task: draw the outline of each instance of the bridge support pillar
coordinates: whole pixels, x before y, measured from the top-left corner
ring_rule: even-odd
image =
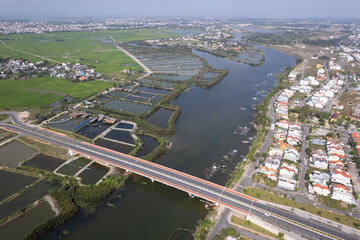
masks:
[[[153,182],[154,182],[154,179],[153,178],[149,179]]]

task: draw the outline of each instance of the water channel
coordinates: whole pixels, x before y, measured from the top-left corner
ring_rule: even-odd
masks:
[[[233,134],[234,130],[238,125],[250,127],[254,112],[252,108],[256,102],[252,98],[256,96],[261,100],[264,96],[255,95],[262,90],[269,90],[273,87],[276,80],[274,76],[282,71],[287,67],[295,64],[295,59],[272,49],[261,47],[264,52],[266,59],[262,65],[256,67],[231,61],[202,52],[192,51],[197,55],[204,58],[215,68],[228,70],[229,74],[215,86],[209,89],[193,87],[172,103],[179,106],[182,110],[176,125],[176,134],[169,139],[173,142],[173,148],[157,160],[157,163],[203,178],[203,171],[214,163],[218,163],[227,166],[223,172],[219,171],[209,180],[221,184],[225,184],[229,177],[228,173],[237,162],[247,153],[249,145],[240,142],[255,134],[252,130],[245,136]],[[110,207],[107,203],[101,204],[93,214],[81,214],[75,219],[51,234],[48,239],[63,237],[61,232],[66,228],[71,232],[64,239],[117,239],[168,239],[172,232],[179,228],[193,229],[199,219],[203,217],[208,211],[201,199],[191,198],[185,193],[159,183],[153,183],[146,179],[134,175],[117,194],[122,197],[122,204],[116,208]],[[232,149],[237,149],[238,153],[231,162],[221,163],[221,157]],[[247,109],[241,111],[241,107]]]

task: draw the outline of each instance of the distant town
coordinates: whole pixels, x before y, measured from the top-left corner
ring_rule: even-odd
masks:
[[[107,223],[95,233],[129,239],[139,234],[126,224],[133,221],[148,235],[160,239],[225,239],[318,239],[360,239],[360,22],[356,20],[272,19],[159,18],[101,18],[97,19],[38,20],[17,19],[0,21],[0,181],[17,183],[7,186],[0,200],[0,240],[10,233],[14,238],[37,239],[46,237],[64,239],[86,234],[94,223]],[[121,218],[125,220],[115,230],[107,226]],[[165,230],[155,234],[151,224],[161,224]],[[11,231],[13,225],[22,230],[17,233]],[[136,221],[140,213],[145,222]],[[44,218],[33,217],[40,211]]]

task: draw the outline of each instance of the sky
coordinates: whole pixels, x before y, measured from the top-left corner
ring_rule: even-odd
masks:
[[[310,18],[314,17],[325,18],[359,18],[360,0],[0,0],[0,18],[53,17],[230,17],[234,18],[249,17],[273,17],[296,18]]]

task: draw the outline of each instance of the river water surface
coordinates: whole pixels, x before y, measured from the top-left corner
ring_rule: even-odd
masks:
[[[295,59],[274,50],[261,47],[264,52],[266,59],[262,65],[255,67],[231,61],[205,53],[194,51],[194,53],[204,58],[215,68],[228,70],[229,74],[221,81],[210,89],[205,89],[194,87],[172,103],[178,105],[182,110],[176,125],[176,134],[168,140],[173,141],[173,148],[160,158],[156,162],[202,178],[204,169],[215,163],[228,166],[222,172],[218,171],[210,181],[224,185],[230,176],[225,172],[230,172],[235,164],[241,160],[240,155],[246,155],[250,144],[244,144],[240,142],[255,134],[251,129],[246,137],[232,134],[238,125],[251,127],[250,123],[254,112],[251,107],[265,97],[257,92],[263,90],[271,90],[276,80],[274,76],[282,71],[287,67],[295,64]],[[185,193],[159,183],[153,183],[148,180],[134,175],[119,192],[115,193],[122,197],[122,203],[116,208],[108,206],[106,202],[99,206],[95,212],[86,216],[82,214],[78,217],[50,235],[48,239],[60,238],[62,230],[67,229],[71,232],[65,239],[143,239],[166,240],[177,228],[184,228],[193,230],[198,220],[205,216],[207,212],[204,202],[196,198],[192,199]],[[232,149],[239,150],[232,162],[221,162],[220,160],[223,155],[228,153]],[[258,100],[253,100],[255,96]]]

